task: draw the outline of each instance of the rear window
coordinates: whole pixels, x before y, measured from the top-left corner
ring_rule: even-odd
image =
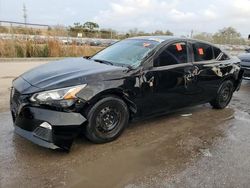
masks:
[[[215,59],[220,61],[227,60],[230,58],[218,48],[217,47],[213,47],[214,51],[214,55]]]
[[[213,56],[213,50],[212,46],[209,45],[204,43],[197,42],[197,43],[192,44],[193,48],[194,56],[194,61],[197,62],[202,61],[206,61],[214,59]]]
[[[221,53],[221,50],[219,48],[213,47],[214,51],[214,55],[215,59],[217,59]]]

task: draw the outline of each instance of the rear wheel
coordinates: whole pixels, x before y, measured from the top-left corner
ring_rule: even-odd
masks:
[[[88,124],[86,126],[85,134],[87,138],[91,141],[95,143],[104,143],[112,141],[119,137],[127,125],[128,123],[129,118],[129,114],[127,106],[125,102],[119,98],[111,96],[102,99],[92,106],[87,115],[88,120]]]
[[[232,81],[230,80],[226,80],[228,81],[224,81],[221,86],[217,94],[216,98],[212,101],[210,102],[211,106],[212,106],[216,109],[222,109],[224,108],[230,103],[233,93],[234,86]]]

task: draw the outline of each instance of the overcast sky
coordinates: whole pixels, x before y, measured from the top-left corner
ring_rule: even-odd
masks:
[[[0,20],[19,21],[23,21],[23,11],[22,13],[23,4],[27,6],[28,22],[35,23],[55,25],[59,24],[67,26],[71,25],[75,22],[95,21],[103,28],[113,28],[117,30],[126,32],[130,29],[137,28],[144,31],[169,30],[178,35],[188,35],[192,29],[196,32],[216,32],[217,30],[227,26],[234,26],[245,38],[250,32],[250,0],[208,0],[204,1],[194,0],[0,0]]]

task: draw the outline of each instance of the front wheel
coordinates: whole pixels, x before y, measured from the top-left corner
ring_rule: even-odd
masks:
[[[210,102],[211,106],[212,106],[216,109],[224,109],[230,102],[233,95],[233,91],[234,87],[233,82],[230,80],[226,80],[228,81],[224,81],[219,89],[219,90],[216,97],[213,101]]]
[[[86,125],[85,134],[87,138],[91,141],[95,143],[104,143],[112,141],[119,137],[127,125],[128,123],[129,118],[129,114],[127,106],[125,102],[119,98],[111,96],[107,97],[100,100],[95,104],[90,109],[87,114],[88,124]]]

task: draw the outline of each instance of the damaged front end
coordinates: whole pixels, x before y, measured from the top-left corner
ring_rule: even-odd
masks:
[[[18,83],[22,82],[22,87],[25,82],[21,77],[17,79],[19,80],[13,82],[13,87],[11,93],[10,103],[11,111],[12,116],[16,133],[37,144],[44,147],[52,149],[60,149],[69,150],[72,144],[75,137],[80,133],[81,125],[86,122],[86,118],[82,115],[78,109],[81,107],[81,102],[77,100],[70,101],[70,107],[67,107],[67,104],[64,100],[61,105],[58,100],[54,100],[58,103],[52,105],[48,102],[42,102],[42,97],[46,97],[43,91],[40,96],[36,95],[24,94],[18,91],[23,90]],[[54,94],[49,97],[59,97]],[[74,98],[68,94],[67,97],[69,98]],[[63,93],[64,97],[66,95]]]

